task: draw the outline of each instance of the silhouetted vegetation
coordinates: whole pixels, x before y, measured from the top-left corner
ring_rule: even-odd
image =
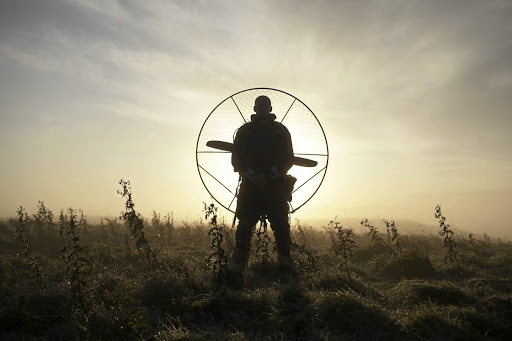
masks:
[[[226,252],[223,245],[224,233],[224,226],[218,223],[217,208],[213,203],[208,206],[205,202],[203,211],[205,214],[205,219],[210,218],[210,227],[208,234],[212,239],[210,247],[212,251],[207,260],[208,265],[211,267],[217,289],[224,283],[226,274],[227,260]]]
[[[235,230],[227,227],[218,216],[215,205],[204,205],[206,221],[174,223],[171,213],[163,217],[155,211],[148,220],[135,212],[129,182],[120,182],[126,210],[119,219],[104,219],[101,225],[89,225],[82,212],[71,208],[61,211],[57,223],[52,212],[39,202],[38,210],[32,217],[20,208],[15,219],[0,223],[0,329],[1,339],[71,339],[234,340],[277,339],[330,340],[359,339],[363,340],[390,339],[426,340],[441,339],[512,339],[512,247],[509,242],[472,235],[467,238],[452,231],[439,206],[434,210],[441,229],[441,235],[410,235],[399,232],[393,221],[384,221],[387,237],[381,238],[378,229],[366,219],[361,222],[368,229],[361,235],[333,220],[323,231],[305,226],[298,220],[292,228],[294,277],[280,277],[272,236],[262,224],[259,230],[262,238],[253,238],[254,245],[249,266],[242,284],[232,282],[228,276]]]

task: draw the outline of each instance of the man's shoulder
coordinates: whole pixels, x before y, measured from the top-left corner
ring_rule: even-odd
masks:
[[[249,121],[250,122],[246,122],[238,128],[238,132],[241,132],[246,131],[251,128],[251,127],[253,124],[253,122]]]
[[[276,121],[274,121],[274,126],[280,131],[284,132],[289,133],[289,132],[286,126],[280,122]]]
[[[252,126],[252,122],[246,122],[236,130],[235,134],[237,135],[235,136],[241,137],[250,134],[251,126]]]

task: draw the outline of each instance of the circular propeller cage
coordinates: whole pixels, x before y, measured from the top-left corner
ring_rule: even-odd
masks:
[[[306,158],[317,162],[315,167],[302,167],[294,165],[287,173],[297,178],[293,192],[293,198],[290,204],[290,212],[293,213],[303,206],[315,195],[323,181],[327,170],[329,156],[327,140],[323,128],[315,115],[306,104],[291,94],[280,90],[269,88],[252,88],[235,93],[228,97],[215,107],[206,119],[202,126],[197,140],[196,151],[196,161],[199,174],[205,187],[213,199],[224,208],[234,213],[236,208],[237,194],[239,183],[239,174],[234,171],[231,162],[231,153],[227,151],[217,150],[206,145],[208,141],[223,141],[232,143],[237,130],[245,123],[251,121],[251,116],[254,112],[254,101],[259,96],[264,95],[270,98],[272,106],[272,113],[276,115],[276,121],[280,122],[287,127],[291,135],[294,153],[296,157]]]

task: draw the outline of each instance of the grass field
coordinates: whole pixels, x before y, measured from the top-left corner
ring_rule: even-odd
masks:
[[[243,281],[231,274],[229,261],[234,242],[234,230],[222,222],[213,220],[215,211],[204,221],[175,224],[170,216],[163,217],[155,212],[145,220],[134,211],[127,197],[127,213],[118,221],[105,221],[100,225],[88,225],[80,211],[63,210],[58,218],[40,202],[38,212],[26,213],[20,209],[17,219],[0,223],[0,339],[55,339],[228,340],[437,340],[448,339],[469,340],[512,340],[512,248],[510,244],[487,237],[483,240],[461,235],[431,235],[400,235],[400,227],[388,222],[388,233],[374,229],[371,221],[361,222],[368,233],[354,234],[336,222],[317,230],[292,221],[293,254],[296,272],[288,276],[279,272],[271,233],[261,232],[254,236],[249,268]]]

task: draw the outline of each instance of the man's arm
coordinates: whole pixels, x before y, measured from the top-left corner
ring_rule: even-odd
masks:
[[[246,138],[247,130],[246,132],[247,127],[242,126],[236,133],[234,142],[231,161],[234,168],[234,171],[239,173],[244,179],[247,179],[253,183],[260,185],[267,183],[266,175],[263,173],[258,173],[247,165],[247,142]]]
[[[231,158],[231,162],[234,168],[234,171],[242,174],[246,172],[248,168],[245,161],[245,152],[246,147],[245,142],[245,130],[243,126],[238,129],[235,136]]]
[[[283,159],[278,166],[278,170],[279,170],[281,174],[286,174],[289,169],[293,166],[294,155],[292,143],[291,136],[287,128],[283,125],[282,124],[283,138],[283,142],[282,140],[283,145],[284,155]]]

